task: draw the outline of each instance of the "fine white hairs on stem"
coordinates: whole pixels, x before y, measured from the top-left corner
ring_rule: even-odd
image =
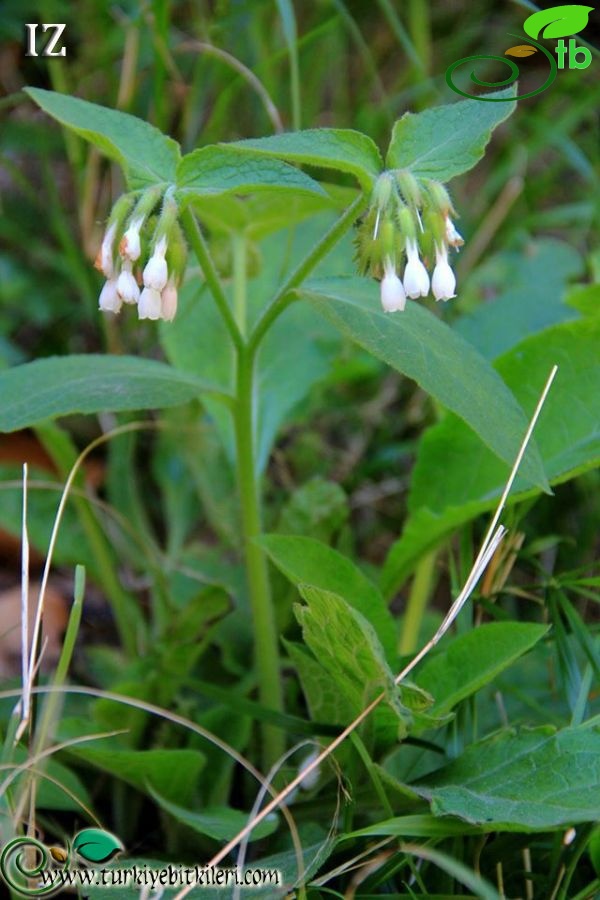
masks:
[[[525,434],[504,489],[487,531],[479,552],[463,588],[451,607],[442,624],[432,639],[394,679],[398,685],[435,644],[450,626],[475,587],[484,570],[507,531],[503,526],[498,526],[498,522],[534,429],[553,381],[558,367],[554,366],[549,375]],[[215,867],[267,816],[284,802],[289,796],[306,778],[311,772],[319,768],[327,757],[364,721],[386,696],[383,691],[321,752],[272,800],[233,838],[206,864]],[[173,900],[182,900],[194,889],[190,886],[182,889]]]

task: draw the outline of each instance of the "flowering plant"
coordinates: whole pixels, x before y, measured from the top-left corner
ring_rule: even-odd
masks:
[[[352,721],[362,725],[338,758],[355,784],[362,765],[389,821],[377,826],[436,836],[443,817],[455,816],[444,836],[486,834],[493,826],[517,831],[591,820],[584,774],[564,800],[529,806],[505,797],[494,772],[514,757],[505,783],[517,790],[551,757],[560,787],[569,770],[568,753],[590,738],[575,720],[562,734],[501,732],[428,775],[394,770],[397,744],[436,754],[429,732],[455,727],[461,704],[547,637],[547,622],[491,621],[453,638],[448,650],[417,670],[413,681],[395,677],[418,647],[435,554],[450,536],[496,502],[521,443],[535,394],[548,373],[548,353],[570,354],[576,334],[584,369],[597,352],[596,335],[577,323],[562,323],[560,333],[499,347],[496,323],[477,329],[467,315],[454,325],[465,281],[454,273],[463,238],[448,184],[478,163],[494,130],[515,110],[512,90],[496,94],[497,104],[466,100],[403,116],[395,124],[384,156],[368,135],[342,128],[311,129],[200,147],[184,155],[178,143],[140,119],[63,94],[31,88],[27,94],[43,111],[117,163],[124,178],[122,193],[98,223],[95,289],[110,352],[45,358],[0,373],[0,428],[6,431],[35,426],[58,467],[77,488],[74,522],[86,539],[72,542],[111,605],[118,641],[98,718],[120,735],[123,714],[114,712],[115,684],[136,695],[141,715],[183,706],[195,697],[190,732],[223,748],[224,731],[232,758],[246,765],[237,748],[254,750],[268,782],[287,758],[286,732],[338,740]],[[265,508],[270,481],[290,485],[284,454],[274,445],[281,430],[331,370],[354,402],[353,366],[369,368],[378,381],[386,366],[416,383],[439,414],[419,445],[405,527],[393,540],[377,580],[349,559],[348,508],[337,484],[315,480]],[[240,803],[226,805],[234,786],[233,767],[219,769],[194,746],[141,749],[145,730],[132,715],[125,741],[106,751],[78,750],[81,760],[116,775],[146,795],[169,816],[213,842],[226,840],[241,824]],[[96,414],[102,431],[91,446],[131,441],[116,463],[108,451],[108,488],[123,502],[111,519],[101,497],[91,512],[78,473],[77,454],[54,419],[74,414]],[[567,448],[549,440],[550,454],[531,442],[518,473],[517,495],[529,499],[549,490],[548,479],[560,480],[591,464],[592,426],[580,421]],[[295,766],[299,808],[328,778],[313,746]],[[134,434],[152,427],[156,443],[147,483],[139,485],[134,466]],[[415,571],[400,635],[390,603]],[[487,601],[510,563],[499,554],[483,592]],[[204,819],[188,786],[202,780]],[[158,411],[161,417],[131,422],[131,411]],[[266,818],[257,836],[273,835],[280,822]],[[332,842],[321,834],[317,856],[331,851]],[[547,431],[564,433],[560,410]],[[397,797],[407,820],[393,826]],[[350,365],[345,356],[349,342],[359,348]],[[338,463],[352,470],[352,447]],[[291,605],[289,581],[304,602]],[[491,363],[508,346],[512,355]],[[485,562],[499,549],[488,544]],[[514,559],[518,535],[506,554]],[[348,820],[345,837],[357,838]],[[163,488],[159,507],[154,480]]]

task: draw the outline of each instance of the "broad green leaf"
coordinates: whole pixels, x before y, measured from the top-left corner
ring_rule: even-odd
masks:
[[[579,726],[556,731],[549,726],[532,729],[508,730],[472,745],[455,761],[409,787],[431,803],[432,812],[438,816],[454,815],[470,823],[482,825],[491,830],[536,831],[584,822],[596,822],[600,805],[600,722],[596,719]]]
[[[265,535],[260,542],[276,566],[296,585],[309,585],[341,596],[371,624],[383,648],[388,662],[393,663],[397,658],[394,620],[378,590],[349,559],[321,542],[308,537],[276,535]]]
[[[588,23],[589,14],[594,8],[589,6],[571,4],[560,6],[555,6],[548,9],[538,11],[527,18],[523,25],[523,30],[531,37],[535,39],[540,36],[547,39],[567,37],[576,34],[584,29]]]
[[[206,195],[194,196],[193,207],[201,221],[208,226],[213,233],[231,235],[242,232],[248,239],[257,241],[278,230],[289,228],[326,209],[340,210],[350,205],[356,198],[356,190],[323,184],[328,196],[323,196],[312,193],[291,193],[287,191],[260,191],[247,197],[239,197],[232,194]]]
[[[66,357],[48,357],[0,372],[0,431],[14,431],[51,418],[79,413],[160,408],[186,403],[204,391],[224,396],[215,386],[160,362],[133,357],[89,354],[83,355],[74,354]]]
[[[73,850],[81,857],[89,862],[102,863],[106,862],[112,858],[117,853],[124,849],[121,841],[112,834],[99,828],[86,828],[78,833],[74,838],[72,845]]]
[[[151,795],[161,808],[167,812],[177,820],[200,834],[209,836],[215,840],[227,842],[237,835],[247,824],[250,817],[239,810],[227,806],[211,807],[202,807],[197,810],[191,810],[169,801],[157,792],[150,790]],[[250,833],[250,841],[257,840],[271,835],[277,828],[279,820],[275,813],[271,813]]]
[[[359,132],[348,129],[323,128],[281,134],[262,138],[239,141],[230,145],[250,154],[282,159],[299,164],[304,164],[346,172],[354,175],[364,188],[369,190],[382,169],[382,161],[378,148],[369,137]]]
[[[502,379],[474,348],[420,304],[410,302],[404,312],[391,315],[382,311],[376,284],[369,279],[353,278],[337,278],[307,283],[299,292],[311,301],[317,309],[347,336],[376,356],[417,382],[439,402],[462,417],[479,436],[503,461],[512,465],[527,427],[527,421],[520,407]],[[521,470],[530,481],[546,490],[547,482],[538,451],[534,445],[530,445]]]
[[[536,429],[536,439],[550,483],[559,483],[600,464],[600,411],[598,405],[600,390],[600,317],[556,325],[522,341],[497,361],[497,369],[524,408],[532,412],[553,364],[559,364],[558,372]],[[385,596],[392,594],[410,571],[421,554],[436,545],[455,528],[479,514],[494,507],[506,481],[506,470],[457,417],[449,414],[443,421],[429,429],[422,438],[413,474],[409,503],[410,516],[402,535],[392,548],[385,563],[382,585]],[[530,483],[518,475],[509,502],[536,494]]]
[[[448,712],[458,703],[481,688],[536,644],[548,630],[548,626],[516,622],[496,622],[482,625],[454,638],[444,650],[426,659],[415,677],[416,683],[435,698],[431,713],[442,714]]]
[[[78,746],[68,749],[68,757],[86,763],[130,784],[142,792],[147,793],[151,787],[164,798],[176,803],[189,802],[195,791],[199,774],[205,763],[205,756],[198,751],[182,749],[126,750],[116,749],[95,749]]]
[[[493,129],[508,117],[516,107],[516,102],[486,103],[474,99],[432,108],[416,114],[407,113],[395,123],[386,160],[386,167],[408,169],[416,176],[446,182],[473,167],[483,155]],[[513,96],[515,92],[513,87],[486,96],[501,98]]]
[[[422,710],[431,704],[431,698],[424,692],[406,684],[395,685],[393,673],[386,662],[383,649],[372,626],[365,617],[337,594],[306,585],[299,585],[299,592],[308,605],[295,607],[296,616],[302,628],[304,640],[322,667],[327,671],[356,716],[380,693],[384,692],[383,710],[375,710],[375,717],[386,732],[382,739],[391,740],[405,736],[412,721],[412,709]]]
[[[347,725],[356,715],[355,706],[338,687],[328,672],[305,646],[284,640],[284,644],[298,675],[310,714],[311,720],[330,723],[336,725]]]
[[[326,193],[318,183],[294,167],[276,159],[268,159],[246,154],[234,146],[218,145],[205,147],[194,151],[183,158],[177,167],[176,180],[178,197],[188,200],[196,196],[227,194],[241,194],[264,190],[289,191],[319,195],[327,198]]]
[[[563,242],[551,238],[529,243],[521,252],[510,251],[497,254],[476,276],[479,295],[486,298],[473,313],[462,317],[454,323],[454,328],[488,359],[493,359],[513,346],[525,336],[529,336],[557,323],[578,317],[575,311],[563,302],[567,280],[581,273],[583,261],[577,251]]]
[[[91,103],[78,98],[38,88],[25,88],[26,93],[48,114],[100,149],[104,153],[123,167],[130,189],[140,189],[159,183],[173,182],[180,154],[178,144],[147,123],[131,115]]]

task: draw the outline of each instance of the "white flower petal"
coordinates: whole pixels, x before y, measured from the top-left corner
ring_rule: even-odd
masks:
[[[447,300],[455,297],[456,281],[455,275],[448,262],[446,247],[441,248],[443,249],[436,248],[436,265],[433,273],[432,282],[432,291],[436,300]]]
[[[152,288],[156,290],[161,291],[165,288],[168,278],[167,264],[165,258],[166,249],[167,247],[166,238],[162,237],[156,244],[153,254],[150,258],[143,272],[143,279],[145,287]]]
[[[99,309],[106,312],[118,313],[122,307],[122,302],[117,290],[117,281],[114,277],[106,281],[99,296]]]
[[[406,303],[406,294],[401,280],[396,273],[393,263],[388,258],[384,265],[384,276],[381,282],[381,300],[384,311],[389,312],[400,311],[404,310]]]
[[[138,305],[138,315],[139,319],[146,319],[157,320],[161,318],[162,314],[161,293],[157,290],[146,286],[141,293]]]
[[[140,290],[135,278],[131,270],[132,265],[130,261],[125,260],[117,281],[117,291],[123,302],[130,304],[136,304],[139,300],[140,294]]]
[[[405,291],[408,297],[415,299],[422,296],[427,296],[430,287],[429,276],[426,269],[419,256],[418,247],[415,241],[409,239],[407,242],[407,255],[408,261],[405,269],[403,282]]]

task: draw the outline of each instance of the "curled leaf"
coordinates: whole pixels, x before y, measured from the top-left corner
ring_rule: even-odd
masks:
[[[117,853],[124,849],[119,839],[110,833],[98,828],[88,828],[79,832],[75,837],[73,841],[73,849],[81,857],[89,862],[103,863],[109,860]]]
[[[517,57],[526,57],[531,55],[537,52],[537,49],[531,46],[532,45],[517,45],[512,47],[505,51],[505,55]]]
[[[588,23],[589,14],[594,7],[579,5],[564,5],[538,11],[526,19],[523,27],[526,34],[535,39],[541,36],[545,38],[561,38],[576,34],[584,29]]]

